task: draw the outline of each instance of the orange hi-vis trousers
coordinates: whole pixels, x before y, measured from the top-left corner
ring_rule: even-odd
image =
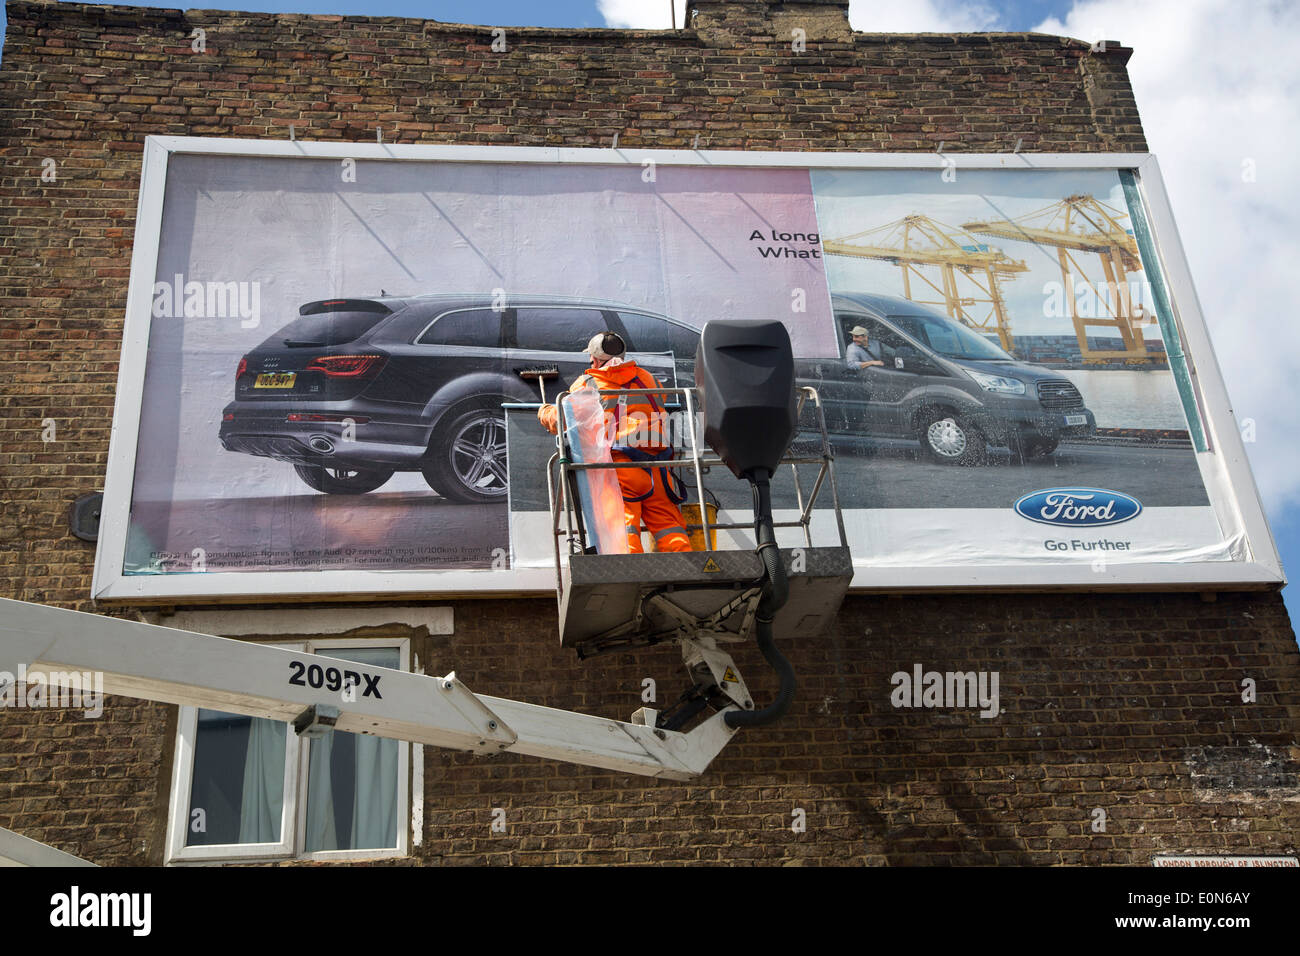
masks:
[[[615,469],[624,500],[625,525],[630,553],[642,553],[641,530],[643,524],[653,535],[657,550],[661,552],[683,552],[692,550],[690,539],[686,533],[684,518],[678,506],[669,499],[661,479],[657,478],[658,469],[636,468],[632,469]],[[616,462],[626,462],[632,460],[620,451],[614,451],[611,458]]]

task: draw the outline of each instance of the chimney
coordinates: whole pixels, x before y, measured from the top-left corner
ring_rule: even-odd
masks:
[[[848,20],[849,0],[688,0],[685,26],[698,32],[703,41],[714,46],[733,46],[747,42],[793,42],[799,35],[805,41],[850,42],[852,35]]]

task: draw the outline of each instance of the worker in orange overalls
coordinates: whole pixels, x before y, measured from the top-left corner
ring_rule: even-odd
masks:
[[[625,526],[630,553],[642,553],[641,523],[653,534],[657,550],[664,552],[692,551],[679,504],[686,498],[684,485],[673,469],[654,466],[653,462],[671,460],[674,452],[668,444],[667,421],[660,395],[601,396],[612,438],[611,458],[616,462],[645,462],[642,468],[615,469],[624,501]],[[605,332],[592,337],[586,350],[592,361],[591,369],[572,384],[570,392],[585,387],[600,389],[654,389],[660,387],[653,375],[625,357],[626,345],[617,333]],[[557,411],[554,405],[543,405],[538,414],[539,420],[553,435],[557,429]]]

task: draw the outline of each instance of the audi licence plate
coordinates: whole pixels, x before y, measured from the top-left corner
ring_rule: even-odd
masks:
[[[293,387],[296,377],[296,373],[263,373],[258,375],[254,385],[255,388],[285,389]]]
[[[1087,416],[1082,414],[1065,415],[1065,424],[1068,426],[1074,426],[1085,425],[1087,422]]]

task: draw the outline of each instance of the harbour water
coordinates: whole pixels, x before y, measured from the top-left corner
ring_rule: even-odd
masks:
[[[1124,428],[1187,429],[1187,424],[1172,372],[1167,370],[1062,370],[1061,374],[1069,378],[1082,393],[1087,407],[1095,413],[1097,427]]]

